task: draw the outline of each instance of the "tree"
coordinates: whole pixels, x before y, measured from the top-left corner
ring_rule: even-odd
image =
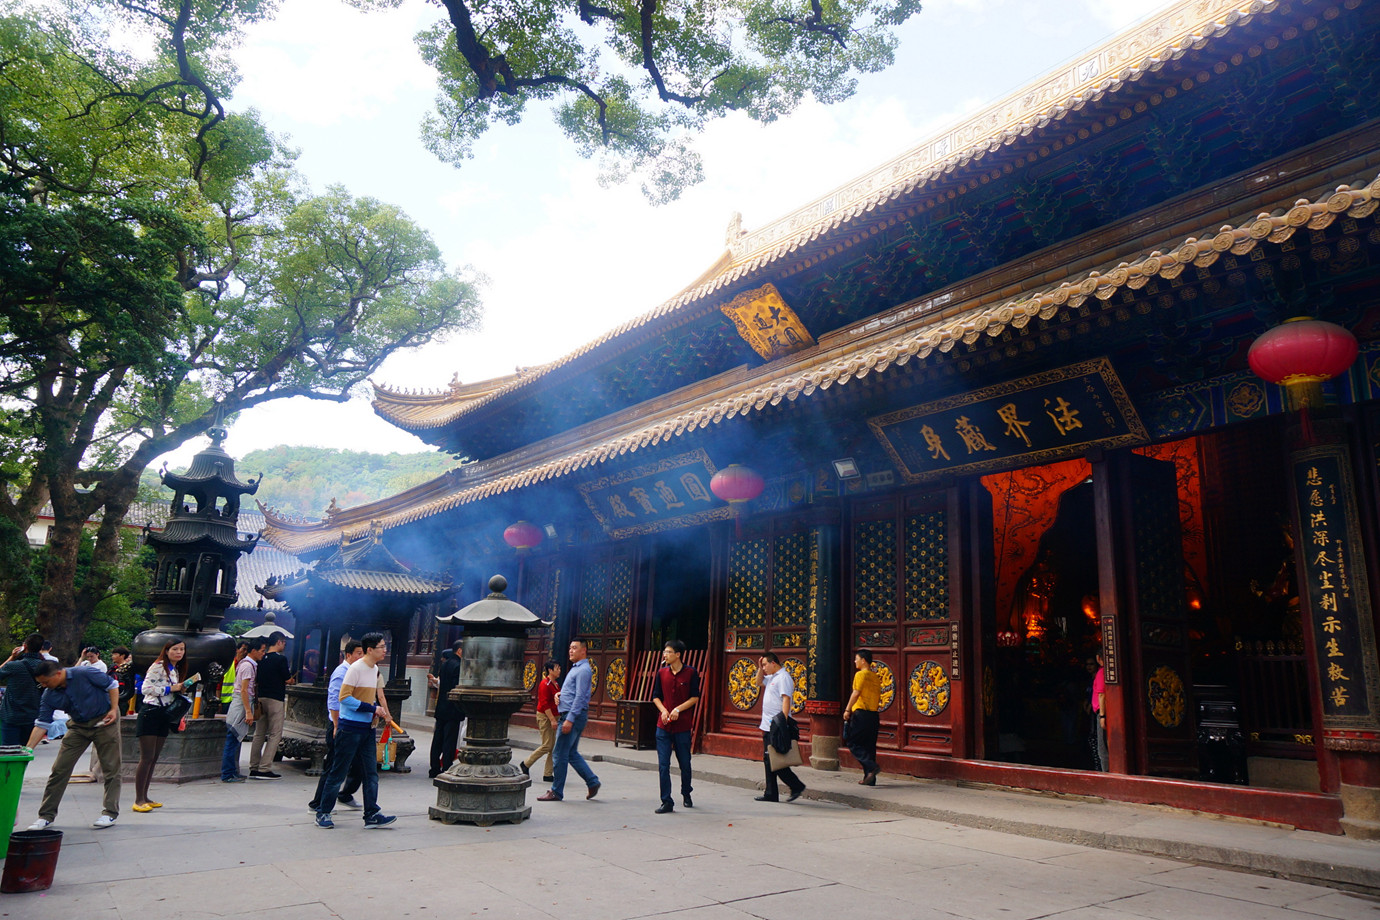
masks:
[[[36,614],[39,627],[63,654],[73,652],[116,577],[120,527],[151,460],[197,436],[227,414],[291,395],[343,402],[390,355],[478,323],[477,277],[470,270],[449,271],[430,237],[395,207],[336,188],[311,196],[292,171],[293,156],[250,114],[227,114],[223,100],[236,79],[225,55],[243,25],[271,11],[257,0],[116,1],[92,8],[51,8],[0,18],[0,334],[0,516],[22,530],[47,500],[55,511]],[[89,572],[78,579],[82,528],[97,515]]]
[[[424,140],[440,158],[458,164],[472,154],[475,141],[494,123],[517,123],[528,103],[558,100],[557,123],[584,156],[604,155],[603,181],[623,181],[636,171],[648,198],[660,204],[700,179],[700,162],[688,139],[710,121],[738,111],[766,124],[793,111],[808,94],[827,104],[848,98],[855,91],[857,74],[880,71],[892,63],[897,40],[893,30],[920,10],[919,0],[614,0],[606,5],[590,0],[438,0],[449,18],[417,36],[424,57],[439,74],[438,110],[424,122]],[[361,6],[391,6],[397,0],[355,0]]]

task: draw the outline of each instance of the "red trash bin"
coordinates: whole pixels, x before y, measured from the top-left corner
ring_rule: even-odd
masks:
[[[63,832],[58,830],[47,829],[35,831],[24,831],[13,833],[9,839],[9,850],[4,862],[3,875],[0,875],[0,893],[21,893],[47,890],[53,883]]]

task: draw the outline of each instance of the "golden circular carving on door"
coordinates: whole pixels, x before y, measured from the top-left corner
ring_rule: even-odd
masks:
[[[807,676],[807,668],[805,662],[798,658],[791,657],[784,660],[781,665],[791,676],[795,685],[792,713],[797,713],[802,710],[808,697]]]
[[[912,705],[916,712],[922,715],[931,717],[939,715],[948,705],[951,691],[949,677],[942,665],[926,659],[915,666],[909,678],[909,694]]]
[[[606,680],[606,695],[610,700],[619,701],[624,698],[626,687],[626,663],[624,657],[618,657],[609,662]]]
[[[758,681],[758,668],[756,662],[744,657],[734,661],[729,670],[727,679],[729,699],[736,708],[744,711],[752,709],[756,703],[760,692]]]
[[[1160,665],[1148,679],[1148,697],[1152,716],[1158,724],[1167,729],[1178,727],[1183,721],[1186,705],[1186,696],[1182,680],[1175,670],[1166,665]]]
[[[879,712],[886,712],[895,700],[895,675],[885,663],[873,661],[870,668],[878,675],[881,687],[880,692]]]
[[[538,677],[538,667],[535,661],[529,660],[525,662],[523,670],[523,679],[524,685],[527,691],[531,692],[536,685]]]

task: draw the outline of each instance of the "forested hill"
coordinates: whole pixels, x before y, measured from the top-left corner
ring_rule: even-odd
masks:
[[[264,481],[254,497],[280,512],[320,519],[334,497],[339,507],[350,507],[389,496],[436,477],[456,464],[443,453],[382,454],[310,447],[279,446],[251,452],[235,460],[237,476],[244,481],[264,473]],[[145,486],[160,489],[155,471],[149,470]]]

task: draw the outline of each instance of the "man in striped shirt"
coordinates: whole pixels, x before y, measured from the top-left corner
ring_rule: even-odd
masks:
[[[359,641],[365,654],[347,669],[340,688],[338,734],[335,739],[335,759],[329,770],[319,803],[316,821],[318,827],[329,829],[334,827],[331,813],[337,802],[340,789],[351,763],[359,757],[363,775],[364,825],[366,829],[382,827],[395,823],[396,817],[382,814],[377,803],[378,781],[373,724],[376,717],[390,718],[380,685],[378,665],[386,656],[387,649],[382,633],[366,633]]]

